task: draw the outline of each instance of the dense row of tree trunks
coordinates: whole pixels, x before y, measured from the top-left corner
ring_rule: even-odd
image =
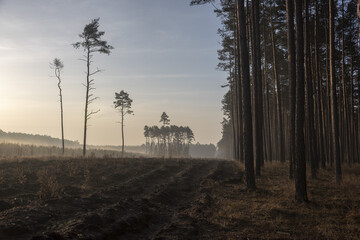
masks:
[[[326,2],[315,0],[294,1],[290,0],[283,1],[268,0],[262,1],[261,17],[258,0],[237,0],[233,2],[221,1],[222,11],[232,11],[234,24],[233,33],[233,60],[230,71],[231,112],[233,128],[234,150],[234,158],[245,162],[246,178],[246,188],[255,188],[254,159],[256,163],[255,174],[261,176],[261,166],[266,162],[278,161],[283,162],[289,161],[289,177],[295,179],[295,198],[299,201],[307,201],[306,178],[306,164],[308,163],[311,170],[311,177],[316,178],[317,172],[328,167],[335,168],[337,182],[341,182],[341,163],[351,164],[359,162],[360,152],[360,118],[359,103],[360,89],[359,85],[360,79],[359,73],[360,49],[352,50],[358,47],[360,39],[353,43],[354,21],[356,19],[354,2],[342,1],[335,5],[333,0]],[[204,3],[211,0],[195,0]],[[336,6],[341,7],[338,15]],[[225,19],[224,24],[228,24]]]
[[[278,156],[281,162],[285,162],[285,147],[284,136],[283,115],[282,110],[281,89],[280,82],[279,78],[277,62],[276,45],[275,33],[273,32],[275,31],[273,23],[273,19],[272,12],[270,16],[271,32],[272,49],[273,63],[273,79],[275,80],[274,91],[274,92],[276,96],[276,115],[275,115],[277,120],[276,122],[277,126],[276,128],[278,132],[277,137],[278,135],[278,145],[277,143],[278,148],[278,152],[277,156]]]

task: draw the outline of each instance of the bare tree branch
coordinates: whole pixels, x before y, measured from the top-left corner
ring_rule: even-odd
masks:
[[[92,110],[89,114],[88,112],[87,116],[88,121],[91,117],[93,115],[101,111],[100,110],[99,108],[98,110],[94,111]]]

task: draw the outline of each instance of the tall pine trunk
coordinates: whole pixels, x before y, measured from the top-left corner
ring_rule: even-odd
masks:
[[[261,175],[261,167],[263,160],[263,117],[262,94],[261,64],[260,44],[259,17],[259,0],[253,0],[251,5],[252,27],[252,73],[254,89],[254,99],[255,111],[254,109],[255,117],[255,127],[254,131],[255,137],[256,163],[256,175],[259,176]]]
[[[267,41],[266,34],[265,23],[263,28],[264,42],[264,78],[266,97],[266,103],[267,121],[267,126],[268,140],[267,138],[268,145],[267,161],[272,162],[272,144],[271,123],[272,115],[271,117],[270,106],[269,86],[268,70],[267,65],[267,51],[266,46],[267,48]]]
[[[244,150],[245,164],[246,186],[247,189],[253,189],[256,187],[255,182],[254,168],[253,155],[253,147],[252,124],[251,101],[250,79],[249,68],[249,55],[247,43],[246,30],[246,17],[244,9],[244,0],[238,0],[237,3],[238,17],[240,37],[241,66],[242,80],[243,84],[242,89],[243,98],[244,128]]]
[[[270,17],[271,29],[272,50],[273,60],[273,66],[274,78],[276,87],[276,91],[274,91],[274,95],[276,92],[276,105],[278,129],[279,133],[278,132],[279,144],[279,154],[280,160],[281,162],[285,162],[285,157],[284,136],[282,108],[281,101],[281,86],[280,86],[278,70],[277,64],[276,47],[276,43],[273,22],[272,17],[272,13]]]
[[[297,68],[296,97],[296,116],[295,139],[295,149],[296,153],[295,162],[295,199],[300,202],[308,200],[307,196],[306,175],[305,147],[304,138],[304,134],[303,130],[304,126],[304,104],[305,98],[304,93],[305,89],[304,84],[304,53],[303,32],[302,1],[296,1],[296,34],[297,38],[296,55]]]
[[[295,161],[295,122],[296,86],[296,77],[295,44],[294,20],[294,11],[293,0],[286,0],[287,18],[287,34],[288,56],[288,72],[290,88],[289,96],[290,102],[290,162],[289,166],[290,168],[289,175],[292,180],[293,176],[293,165]]]
[[[305,29],[306,29],[305,34],[305,50],[306,56],[305,54],[306,84],[306,95],[307,99],[306,103],[307,129],[307,144],[308,156],[310,161],[311,169],[311,177],[316,179],[316,160],[315,151],[317,151],[315,147],[316,145],[315,139],[314,118],[314,112],[313,89],[313,82],[311,68],[311,58],[310,39],[309,8],[309,0],[305,0],[305,22],[306,20]]]
[[[237,131],[238,144],[237,149],[238,147],[238,155],[240,162],[244,162],[244,133],[243,114],[242,95],[241,66],[241,62],[240,41],[240,32],[239,15],[238,2],[236,2],[236,35],[236,59],[237,79],[236,84],[237,106],[236,111],[237,109],[237,123],[238,133]]]
[[[331,119],[332,145],[333,155],[335,159],[336,171],[336,182],[339,184],[341,181],[342,176],[341,169],[340,155],[339,136],[338,110],[337,107],[336,83],[335,72],[335,32],[334,25],[335,9],[334,0],[329,0],[329,31],[330,39],[329,37],[330,53],[329,59],[330,61],[330,77],[331,99]]]
[[[62,95],[62,91],[59,85],[60,93],[60,97],[61,113],[61,126],[62,142],[62,155],[66,154],[65,153],[64,135],[64,125],[63,121],[64,123],[63,118],[63,104]]]
[[[323,130],[324,124],[324,112],[322,82],[322,78],[320,72],[319,60],[320,60],[319,56],[318,37],[318,30],[319,26],[318,15],[318,0],[315,0],[315,4],[314,35],[314,41],[315,45],[314,48],[315,54],[314,52],[315,58],[315,74],[317,86],[318,110],[317,115],[318,113],[318,129],[319,137],[318,135],[319,141],[319,154],[318,154],[322,169],[323,168],[325,168],[325,161],[326,157],[324,149],[324,128]]]
[[[359,25],[358,23],[359,31],[359,41],[360,39],[360,0],[358,0],[357,5],[357,11],[358,19]],[[360,49],[360,44],[359,47]]]
[[[125,156],[124,155],[124,109],[122,109],[121,114],[121,124],[122,140],[122,150],[121,157]]]
[[[341,60],[342,66],[342,74],[341,78],[342,82],[342,86],[343,112],[343,127],[344,137],[343,146],[344,144],[343,152],[345,157],[348,161],[348,164],[351,165],[351,151],[350,144],[351,140],[350,139],[349,123],[348,106],[347,99],[346,78],[345,59],[344,32],[344,0],[342,0],[342,37],[341,35],[342,43],[341,47],[342,49],[342,62]]]
[[[87,155],[86,154],[86,147],[87,133],[87,129],[88,113],[89,96],[90,86],[90,50],[88,47],[87,52],[87,70],[86,75],[87,73],[86,86],[86,96],[85,107],[84,126],[84,131],[83,148],[83,156]]]

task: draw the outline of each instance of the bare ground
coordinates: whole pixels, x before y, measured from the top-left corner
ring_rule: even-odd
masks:
[[[257,179],[258,190],[245,192],[243,181],[243,169],[235,162],[222,160],[150,159],[88,159],[54,160],[44,161],[32,159],[31,160],[0,162],[0,239],[165,239],[262,239],[302,239],[306,238],[319,239],[353,239],[360,238],[360,167],[345,168],[343,185],[334,186],[334,170],[321,170],[317,180],[309,180],[308,187],[310,202],[303,204],[296,203],[293,199],[293,182],[288,179],[287,166],[280,164],[268,164],[261,177]]]

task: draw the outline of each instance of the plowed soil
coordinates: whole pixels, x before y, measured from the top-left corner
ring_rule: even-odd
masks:
[[[236,171],[237,167],[234,162],[213,160],[153,159],[88,159],[54,160],[44,161],[32,159],[15,162],[0,162],[0,239],[184,239],[210,236],[211,231],[216,231],[216,226],[211,226],[204,218],[205,211],[211,211],[212,200],[210,193],[211,186],[216,182],[231,178],[241,178],[241,173]]]
[[[360,166],[343,167],[343,183],[335,185],[335,170],[331,167],[324,170],[320,169],[316,180],[308,177],[308,194],[310,201],[306,203],[294,202],[294,181],[288,178],[288,164],[266,163],[261,176],[256,179],[257,189],[252,191],[244,190],[243,166],[232,161],[221,160],[149,159],[94,159],[50,160],[44,161],[33,159],[18,161],[0,161],[0,240],[25,239],[41,240],[86,239],[114,240],[119,239],[198,239],[360,239]]]

